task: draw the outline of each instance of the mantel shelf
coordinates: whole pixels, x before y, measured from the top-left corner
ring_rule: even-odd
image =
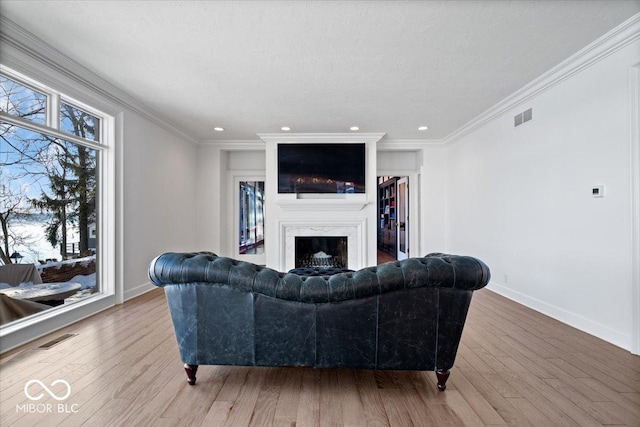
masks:
[[[321,199],[293,199],[277,200],[276,203],[280,208],[286,211],[353,211],[353,212],[362,210],[369,202],[365,200],[326,199],[319,198]]]

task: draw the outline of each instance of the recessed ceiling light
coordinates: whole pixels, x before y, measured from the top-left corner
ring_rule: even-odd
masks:
[[[281,127],[281,130],[284,131],[290,131],[291,129],[291,128],[287,126],[285,126]]]
[[[360,128],[357,126],[351,126],[350,129],[352,131],[358,131]]]
[[[224,131],[224,128],[220,127],[214,127],[214,130],[220,132]]]
[[[417,130],[424,131],[428,129],[428,126],[421,126],[417,128],[419,129]]]

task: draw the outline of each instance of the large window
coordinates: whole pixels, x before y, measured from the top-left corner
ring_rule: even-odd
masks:
[[[112,123],[112,118],[92,108],[3,67],[0,80],[0,295],[2,306],[0,328],[28,320],[60,307],[66,307],[113,289],[102,282],[108,269],[105,265],[104,219],[107,207],[105,201],[105,161],[109,148],[109,137],[105,132],[105,122]]]

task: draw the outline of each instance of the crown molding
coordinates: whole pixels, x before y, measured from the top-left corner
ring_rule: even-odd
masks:
[[[262,133],[257,135],[265,142],[288,143],[286,142],[311,143],[330,143],[334,142],[339,143],[352,143],[376,142],[385,136],[385,133],[285,133]]]
[[[385,139],[377,143],[378,151],[410,150],[419,150],[429,146],[436,146],[445,145],[446,141],[442,139],[395,139],[393,140]]]
[[[602,60],[640,38],[640,13],[638,13],[585,47],[545,73],[451,133],[444,138],[445,143],[452,143],[518,106],[536,97],[550,89]]]
[[[383,138],[379,140],[376,146],[377,151],[417,151],[429,146],[441,146],[446,144],[446,141],[442,139],[399,139],[391,140]],[[205,140],[200,142],[199,145],[205,147],[215,147],[221,150],[237,151],[248,150],[265,150],[265,140],[259,139],[255,140]],[[287,141],[279,137],[282,134],[272,134],[274,139],[279,142]],[[298,137],[292,137],[289,142],[305,142]],[[343,142],[346,140],[340,138],[337,142]],[[309,135],[307,134],[296,134],[299,135]],[[365,137],[365,141],[370,140]]]
[[[64,78],[74,83],[73,91],[79,89],[74,85],[80,85],[84,94],[88,91],[116,105],[131,111],[176,135],[192,143],[200,142],[196,137],[173,123],[138,100],[75,61],[69,57],[5,17],[0,16],[0,42],[14,49],[22,56],[45,66]],[[34,64],[10,53],[8,49],[3,49],[3,63],[8,60],[12,60],[13,64],[5,64],[14,69],[13,62],[25,70],[20,71],[26,74],[34,68]],[[69,87],[68,85],[56,78],[55,83],[59,86]]]
[[[223,150],[264,150],[265,146],[264,141],[259,139],[251,140],[214,140],[210,139],[208,140],[204,140],[199,143],[200,146],[214,146]]]

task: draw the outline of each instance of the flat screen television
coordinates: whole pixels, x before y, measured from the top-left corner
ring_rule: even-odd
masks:
[[[278,193],[364,193],[365,189],[365,167],[366,163],[364,143],[295,143],[291,144],[278,144]]]

